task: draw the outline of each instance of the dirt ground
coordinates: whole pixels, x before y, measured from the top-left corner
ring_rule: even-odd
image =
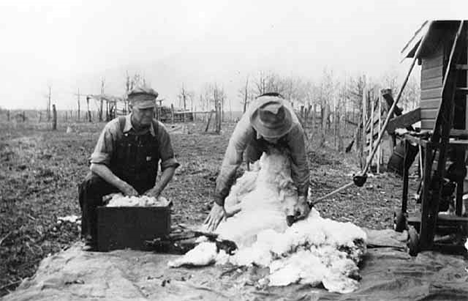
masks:
[[[78,186],[88,171],[88,159],[104,124],[60,124],[57,131],[51,131],[49,124],[6,124],[1,124],[0,163],[0,237],[0,297],[17,287],[23,278],[32,276],[43,258],[64,249],[79,239],[79,227],[74,223],[58,222],[58,218],[73,215],[81,216],[78,201]],[[195,225],[202,222],[210,210],[216,177],[234,124],[225,124],[221,135],[204,132],[205,124],[168,126],[177,158],[181,164],[173,180],[163,194],[174,202],[172,217],[173,224]],[[350,221],[360,226],[376,229],[392,228],[393,224],[393,211],[400,206],[402,180],[393,174],[384,173],[375,176],[371,175],[363,187],[353,187],[316,206],[323,216],[340,221]],[[318,148],[311,139],[309,156],[313,197],[322,196],[351,181],[353,172],[358,172],[354,153],[346,154],[338,153],[328,146]],[[67,132],[67,126],[72,130]]]

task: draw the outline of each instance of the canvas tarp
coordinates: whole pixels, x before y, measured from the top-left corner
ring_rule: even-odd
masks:
[[[238,268],[230,266],[216,266],[172,269],[167,266],[167,262],[179,255],[174,255],[128,250],[122,250],[105,253],[83,251],[79,242],[68,249],[43,260],[35,276],[24,281],[16,291],[4,297],[4,301],[21,300],[185,300],[468,300],[468,284],[467,259],[462,256],[446,255],[434,252],[422,252],[416,257],[410,257],[404,249],[405,235],[391,230],[372,231],[367,229],[370,247],[361,264],[361,273],[360,288],[351,294],[328,293],[324,288],[315,288],[305,285],[292,285],[285,287],[260,287],[257,281],[265,276],[268,270],[260,267]]]

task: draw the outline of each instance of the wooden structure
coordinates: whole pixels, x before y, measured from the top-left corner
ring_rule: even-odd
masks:
[[[452,49],[453,39],[458,26],[458,21],[436,21],[431,23],[427,22],[423,24],[417,35],[410,41],[403,51],[406,57],[414,57],[416,49],[421,40],[418,34],[428,33],[427,39],[422,47],[421,52],[418,58],[421,68],[421,130],[433,130],[442,98],[442,92],[444,77],[447,70],[448,61]],[[465,95],[459,93],[455,95],[454,105],[456,107],[454,119],[454,128],[466,129],[466,122]],[[460,76],[460,82],[466,82],[466,72]],[[409,48],[412,44],[414,48]],[[466,63],[466,58],[462,60]]]
[[[128,101],[124,98],[106,94],[98,94],[94,95],[90,94],[86,96],[88,104],[90,99],[94,99],[98,103],[105,103],[105,108],[101,107],[103,106],[98,105],[99,110],[104,110],[99,114],[103,114],[105,109],[105,120],[108,121],[118,116],[127,114],[129,112],[128,105]],[[90,116],[88,112],[88,118]],[[89,113],[89,107],[88,110]]]
[[[394,145],[390,142],[388,149],[390,150],[387,155],[386,148],[378,141],[378,137],[383,128],[384,121],[392,104],[387,102],[381,93],[376,93],[364,88],[362,102],[362,116],[361,121],[356,130],[355,137],[357,153],[362,168],[366,165],[367,161],[373,172],[380,173],[380,172],[385,161],[392,151]],[[374,148],[376,156],[373,156]],[[381,90],[385,92],[389,90]]]
[[[160,105],[158,106],[157,107],[156,114],[156,118],[160,121],[166,123],[190,122],[194,122],[194,116],[193,112],[186,111],[178,109],[175,109],[174,106],[169,107]]]
[[[406,145],[420,145],[424,154],[424,168],[422,185],[419,193],[420,211],[408,216],[407,212],[408,190],[408,168],[403,171],[402,211],[397,214],[396,229],[401,231],[408,223],[410,238],[410,253],[416,254],[419,250],[442,249],[464,249],[460,237],[466,237],[468,229],[468,217],[463,217],[463,206],[464,182],[466,175],[465,153],[468,148],[468,136],[467,99],[468,83],[467,72],[468,68],[467,21],[432,21],[424,24],[404,50],[404,56],[416,58],[422,66],[421,77],[421,133],[409,132],[405,137]],[[437,236],[441,231],[458,238],[458,241],[452,241],[448,243]],[[453,214],[444,214],[440,213],[453,207]]]

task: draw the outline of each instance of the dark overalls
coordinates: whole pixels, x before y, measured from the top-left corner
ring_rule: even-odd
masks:
[[[158,127],[155,121],[153,121],[153,127],[156,134],[154,138],[149,130],[140,135],[132,132],[124,133],[121,139],[117,141],[115,149],[111,157],[109,169],[118,177],[133,187],[140,195],[154,187],[157,175],[159,156],[157,136]],[[102,197],[115,192],[120,192],[118,188],[111,185],[94,173],[90,172],[85,178],[79,187],[79,201],[82,213],[82,237],[90,239],[92,244],[97,244],[97,207],[103,205]],[[125,117],[119,117],[120,129],[122,133],[125,126]]]

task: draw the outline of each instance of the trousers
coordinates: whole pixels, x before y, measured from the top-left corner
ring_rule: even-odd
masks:
[[[84,180],[79,186],[79,204],[82,212],[81,225],[81,237],[90,239],[92,243],[97,243],[97,207],[103,205],[103,196],[113,193],[120,192],[117,188],[111,185],[94,173],[90,172],[87,175]]]

